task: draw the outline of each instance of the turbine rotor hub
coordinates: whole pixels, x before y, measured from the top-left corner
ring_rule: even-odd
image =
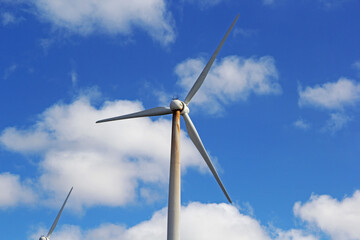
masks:
[[[178,111],[178,110],[182,111],[184,108],[184,103],[181,101],[177,99],[173,100],[172,100],[170,104],[170,109],[173,111]]]
[[[182,116],[185,112],[186,113],[188,114],[190,110],[189,109],[187,105],[183,102],[183,106],[184,106],[180,113]]]

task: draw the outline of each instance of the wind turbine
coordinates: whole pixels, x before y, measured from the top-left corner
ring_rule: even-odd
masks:
[[[238,14],[203,70],[189,92],[184,101],[173,99],[170,104],[170,107],[157,107],[138,112],[97,121],[96,123],[100,123],[112,121],[143,117],[156,116],[171,114],[173,115],[172,122],[171,156],[170,167],[170,173],[168,205],[168,215],[167,238],[169,240],[180,240],[180,208],[181,204],[180,179],[180,115],[182,115],[184,119],[189,137],[192,141],[202,156],[223,192],[230,203],[232,202],[228,194],[217,173],[217,172],[206,151],[195,127],[189,116],[189,105],[193,97],[198,91],[205,79],[214,61],[230,32],[238,19],[239,15]]]
[[[73,189],[73,188],[72,186],[61,208],[50,229],[46,237],[43,235],[38,239],[41,240],[49,240],[51,235],[55,228],[57,224],[62,212],[67,201]]]

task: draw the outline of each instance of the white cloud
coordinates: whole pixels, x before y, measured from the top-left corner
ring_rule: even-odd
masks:
[[[266,232],[256,220],[248,216],[241,214],[234,206],[227,204],[210,204],[192,203],[183,210],[182,215],[182,225],[181,227],[183,239],[238,239],[240,238],[245,240],[250,239],[254,240],[259,239],[268,239]]]
[[[236,28],[235,27],[233,35],[234,33],[235,37],[236,35],[240,35],[244,37],[250,37],[258,33],[258,30],[252,29]]]
[[[322,85],[317,85],[313,87],[307,87],[303,90],[300,86],[299,89],[299,101],[298,103],[300,107],[307,106],[315,107],[319,107],[332,110],[334,109],[338,109],[342,110],[345,106],[352,106],[360,100],[360,83],[344,78],[340,78],[337,82],[333,83],[329,82]]]
[[[192,100],[191,104],[198,105],[202,105],[206,104],[206,106],[212,105],[212,113],[222,111],[222,106],[232,101],[245,100],[252,94],[261,95],[280,94],[282,90],[278,80],[278,76],[273,57],[266,56],[258,59],[254,58],[247,59],[237,56],[229,56],[214,62],[213,66],[199,91]],[[175,71],[179,78],[178,83],[187,93],[196,80],[205,65],[204,59],[199,58],[195,59],[188,59],[176,66]]]
[[[306,122],[302,119],[299,119],[292,124],[297,128],[305,130],[310,128],[310,124]]]
[[[249,216],[242,214],[237,208],[232,205],[223,203],[219,204],[206,204],[194,202],[186,206],[182,206],[181,211],[180,234],[182,239],[192,240],[201,239],[216,240],[221,239],[236,240],[240,239],[245,240],[317,240],[318,238],[302,230],[292,229],[285,231],[278,229],[272,230],[261,225],[259,221]],[[108,223],[103,224],[96,228],[84,230],[77,226],[64,225],[54,232],[53,237],[58,239],[71,240],[86,240],[109,239],[134,240],[147,239],[151,240],[166,239],[167,223],[167,207],[154,213],[150,219],[128,228],[124,225]],[[40,230],[31,236],[31,240],[36,240],[44,230]]]
[[[5,69],[3,77],[5,80],[8,79],[11,74],[13,74],[18,67],[16,64],[13,64],[11,65],[7,68]]]
[[[134,29],[140,29],[146,32],[155,40],[164,45],[168,44],[174,41],[175,37],[173,26],[173,18],[167,8],[165,0],[146,0],[148,1],[136,0],[129,1],[123,0],[106,0],[102,1],[94,0],[64,0],[60,1],[54,0],[32,0],[30,1],[36,8],[36,15],[42,19],[51,23],[57,28],[66,29],[73,33],[87,35],[96,32],[111,34],[130,35]]]
[[[275,240],[317,240],[318,238],[310,234],[306,233],[304,233],[304,231],[296,229],[292,229],[288,231],[277,230]]]
[[[46,53],[48,49],[54,44],[55,40],[54,38],[44,38],[39,40],[39,45],[43,48]]]
[[[7,12],[3,12],[2,14],[1,12],[1,17],[2,25],[5,26],[11,24],[16,23],[16,19],[14,15],[11,13]]]
[[[73,69],[70,73],[72,85],[74,88],[77,84],[78,80],[78,75],[76,71],[74,70]]]
[[[263,4],[266,5],[270,5],[274,4],[275,1],[273,0],[263,0]]]
[[[189,240],[201,239],[216,240],[221,239],[236,240],[240,239],[247,240],[266,240],[270,239],[264,228],[254,219],[248,216],[241,214],[234,206],[226,204],[212,204],[190,203],[188,206],[182,207],[181,218],[181,238]],[[84,240],[107,239],[135,240],[146,239],[153,240],[166,239],[167,219],[167,208],[155,212],[150,220],[142,222],[128,229],[121,225],[107,224],[102,225],[95,229],[91,229],[83,232],[79,227],[71,226],[66,227],[54,232],[53,237],[59,239]],[[37,239],[35,235],[32,239]]]
[[[348,122],[352,120],[351,118],[347,116],[343,113],[331,113],[330,116],[330,118],[326,123],[324,130],[327,130],[333,133],[334,133],[342,129]]]
[[[352,64],[352,67],[357,70],[360,70],[360,60],[357,61]]]
[[[37,152],[45,149],[49,147],[51,143],[51,139],[48,133],[44,131],[39,129],[38,126],[34,126],[35,129],[33,131],[25,130],[19,130],[13,127],[6,128],[2,133],[0,137],[0,143],[4,146],[13,151],[19,151],[24,153],[28,153]]]
[[[28,203],[33,203],[36,199],[36,197],[30,186],[28,186],[28,184],[20,182],[20,177],[17,175],[9,174],[11,173],[0,173],[0,187],[1,191],[0,198],[0,208],[4,208],[11,207],[15,206],[21,203],[30,204]]]
[[[311,107],[329,110],[334,111],[335,109],[336,112],[331,113],[330,116],[322,130],[327,131],[334,133],[342,129],[352,119],[345,114],[345,109],[350,107],[354,107],[360,100],[360,83],[346,78],[341,78],[336,82],[331,82],[325,83],[321,85],[316,85],[312,87],[307,86],[304,90],[300,85],[298,90],[299,96],[298,103],[300,107]],[[301,122],[295,122],[299,125],[296,127],[301,127]]]
[[[39,184],[46,193],[53,194],[58,199],[62,199],[72,185],[75,189],[68,206],[79,207],[98,205],[119,206],[127,204],[141,197],[149,196],[147,189],[149,184],[158,186],[162,189],[167,189],[170,150],[171,128],[171,118],[161,118],[154,120],[147,118],[100,124],[95,124],[95,121],[104,118],[138,111],[143,109],[141,103],[122,100],[111,102],[107,102],[99,110],[91,106],[89,97],[83,96],[70,104],[58,104],[51,107],[41,114],[37,123],[25,129],[9,128],[5,129],[0,137],[0,141],[7,149],[25,154],[32,153],[40,156],[39,169]],[[182,169],[193,167],[206,169],[205,163],[191,142],[182,130],[181,135],[181,147]],[[142,182],[142,194],[138,195],[138,182]]]
[[[68,240],[79,240],[83,239],[81,229],[77,226],[67,225],[63,225],[61,228],[61,221],[60,219],[60,224],[55,229],[51,236],[51,238],[57,239]],[[39,240],[39,237],[47,234],[49,230],[50,229],[45,229],[41,226],[35,233],[31,234],[28,239],[35,240]]]
[[[346,197],[340,201],[327,195],[312,195],[309,201],[303,204],[301,202],[297,202],[294,206],[294,213],[304,221],[316,226],[326,233],[330,235],[332,239],[351,240],[360,239],[360,230],[359,226],[360,220],[360,192],[358,189],[352,196]]]

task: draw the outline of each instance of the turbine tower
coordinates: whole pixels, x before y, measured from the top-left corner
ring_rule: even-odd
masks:
[[[206,163],[229,202],[232,203],[232,202],[224,186],[219,177],[217,172],[206,151],[195,127],[189,116],[189,105],[193,97],[198,91],[205,79],[214,61],[230,32],[238,19],[239,15],[238,14],[203,70],[189,92],[184,101],[181,101],[177,99],[172,100],[169,107],[157,107],[138,112],[97,121],[96,123],[100,123],[112,121],[143,117],[156,116],[171,114],[173,115],[172,120],[171,158],[170,163],[169,193],[168,204],[168,215],[167,240],[180,240],[180,208],[181,204],[180,189],[180,132],[180,115],[183,116],[188,134],[190,138],[204,159]]]
[[[46,237],[45,236],[41,236],[39,239],[40,240],[49,240],[51,235],[55,228],[57,224],[62,212],[67,201],[73,189],[73,188],[72,186],[61,208],[50,229]]]

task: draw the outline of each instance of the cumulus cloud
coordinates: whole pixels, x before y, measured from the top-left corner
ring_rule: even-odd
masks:
[[[1,14],[1,21],[3,26],[5,26],[11,24],[16,23],[16,19],[14,15],[12,13],[8,12],[4,12],[2,13]]]
[[[81,230],[78,226],[67,225],[61,226],[63,227],[58,226],[57,227],[51,236],[51,238],[53,238],[65,240],[72,240],[83,239]],[[34,240],[38,240],[40,236],[46,235],[48,233],[49,229],[44,229],[46,228],[41,227],[34,233],[30,235],[28,239]],[[60,227],[60,231],[58,231],[59,227]]]
[[[304,90],[300,85],[298,90],[299,96],[298,103],[300,107],[311,107],[331,111],[330,116],[322,130],[327,131],[334,133],[340,130],[345,127],[348,122],[352,120],[352,118],[346,115],[346,109],[355,106],[360,100],[360,83],[346,78],[341,78],[336,82],[328,82],[321,85],[316,85],[312,87],[307,86]],[[301,127],[300,122],[299,122],[297,127]]]
[[[299,119],[292,124],[297,128],[305,130],[310,128],[310,124],[306,122],[302,119]]]
[[[0,198],[0,208],[12,207],[22,203],[28,204],[32,203],[36,200],[36,196],[29,185],[25,183],[20,181],[20,177],[18,175],[14,175],[6,172],[4,173],[0,173],[0,187],[1,191]]]
[[[324,232],[331,236],[332,239],[351,240],[360,239],[360,230],[359,226],[360,220],[360,192],[358,189],[352,196],[346,197],[340,201],[327,195],[312,195],[309,201],[303,204],[301,202],[297,202],[294,206],[294,213],[304,221],[319,228]]]
[[[0,136],[0,143],[9,150],[25,154],[37,154],[41,160],[37,163],[39,171],[39,184],[45,192],[52,193],[58,199],[62,199],[72,185],[76,191],[69,205],[75,207],[80,207],[97,205],[122,206],[140,198],[149,196],[149,188],[154,191],[154,186],[158,186],[160,191],[167,188],[169,165],[171,130],[171,118],[161,118],[153,119],[147,118],[128,120],[103,124],[95,124],[95,121],[104,118],[142,110],[143,108],[140,102],[123,100],[107,102],[99,109],[92,106],[89,97],[83,95],[70,104],[57,104],[51,107],[41,114],[35,124],[27,128],[20,129],[13,127],[5,129]],[[190,167],[206,169],[205,162],[182,130],[181,135],[181,147],[182,169],[185,170]],[[141,192],[137,190],[141,182]]]
[[[249,240],[317,240],[318,238],[310,234],[298,229],[291,229],[287,231],[276,229],[273,231],[268,228],[263,226],[254,218],[243,214],[233,205],[223,203],[219,204],[206,204],[194,202],[186,206],[182,206],[181,211],[181,215],[180,232],[181,238],[190,240],[201,239],[217,240],[222,239],[236,240],[240,239]],[[66,240],[93,240],[97,239],[132,240],[148,239],[151,240],[166,239],[167,223],[167,209],[165,208],[154,213],[150,219],[128,228],[125,225],[109,223],[103,224],[93,229],[84,230],[77,226],[65,225],[54,232],[53,237]],[[40,230],[31,236],[31,240],[37,240],[43,230]]]
[[[261,226],[259,222],[248,216],[241,214],[234,206],[227,204],[213,204],[191,203],[188,206],[182,207],[181,218],[181,238],[190,240],[201,239],[215,240],[222,239],[236,240],[240,239],[249,240],[266,240],[270,239],[265,229]],[[73,226],[67,226],[54,233],[52,237],[60,239],[83,240],[108,239],[135,240],[146,239],[153,240],[166,239],[167,219],[167,208],[162,209],[162,210],[155,212],[150,220],[142,222],[132,227],[128,228],[122,225],[106,224],[102,225],[97,228],[83,231],[79,227]],[[36,239],[39,237],[34,235],[32,239]],[[67,236],[72,236],[72,238],[67,238]]]
[[[330,118],[326,123],[324,130],[327,130],[333,133],[334,133],[340,130],[344,127],[345,127],[348,122],[352,120],[352,119],[343,113],[331,113],[330,116]]]
[[[266,232],[256,220],[248,216],[241,214],[234,206],[227,204],[210,204],[192,203],[184,209],[182,217],[182,235],[184,239],[239,239],[239,237],[242,239],[268,239]]]
[[[39,40],[39,44],[43,49],[46,54],[47,52],[47,50],[54,44],[55,40],[54,38],[44,38]]]
[[[352,67],[352,68],[356,70],[360,73],[360,60],[359,60],[355,62],[351,65]]]
[[[310,106],[311,107],[318,107],[331,110],[341,110],[347,106],[352,106],[360,100],[360,83],[351,80],[346,78],[341,78],[336,82],[331,82],[325,83],[321,85],[317,85],[313,87],[306,87],[303,91],[302,87],[299,87],[299,99],[298,103],[300,107]]]
[[[304,233],[304,231],[296,229],[292,229],[288,231],[277,230],[276,233],[277,236],[276,236],[275,240],[317,240],[318,238],[308,233]]]
[[[221,111],[224,104],[235,101],[241,100],[245,101],[251,94],[261,95],[280,94],[282,90],[278,80],[278,75],[273,58],[268,56],[258,58],[251,58],[247,59],[237,56],[229,56],[214,62],[213,66],[199,91],[194,97],[191,104],[198,105],[209,104],[213,106],[212,113],[216,113]],[[176,66],[175,72],[179,78],[178,83],[184,90],[187,93],[201,72],[205,65],[205,60],[201,58],[188,59]]]
[[[133,30],[140,29],[144,31],[161,44],[166,45],[174,41],[175,37],[172,14],[168,11],[165,0],[149,0],[145,1],[139,0],[128,1],[124,0],[108,0],[104,1],[90,0],[64,0],[60,1],[54,0],[31,0],[26,3],[32,5],[31,9],[35,9],[36,13],[41,19],[51,23],[54,27],[67,30],[73,33],[84,35],[99,32],[113,35],[117,34],[129,36]],[[21,0],[17,3],[23,3]]]
[[[0,142],[10,150],[17,152],[18,151],[25,153],[29,153],[41,151],[46,149],[49,145],[51,141],[49,134],[44,131],[37,129],[33,131],[17,129],[13,127],[10,127],[5,129],[0,137]]]

